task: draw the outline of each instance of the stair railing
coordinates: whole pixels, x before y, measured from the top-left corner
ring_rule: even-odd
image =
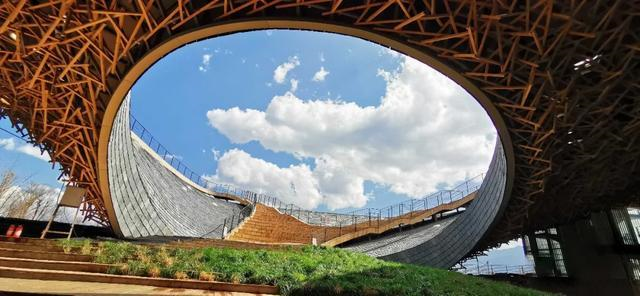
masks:
[[[484,173],[469,179],[453,188],[448,190],[441,190],[418,199],[412,199],[382,208],[365,208],[343,213],[311,211],[304,209],[293,204],[284,202],[273,196],[244,189],[228,184],[216,183],[196,173],[181,161],[177,155],[172,154],[157,140],[151,134],[134,116],[130,114],[130,127],[132,131],[164,160],[184,176],[193,182],[216,193],[234,195],[242,198],[249,204],[260,203],[274,208],[307,223],[322,226],[340,226],[341,232],[349,227],[355,230],[360,223],[378,224],[382,221],[395,218],[407,214],[412,215],[420,211],[431,209],[446,203],[451,203],[463,198],[472,192],[478,190],[484,178]],[[236,216],[232,216],[229,225],[238,223],[234,220]],[[319,216],[321,219],[312,219],[312,216]]]

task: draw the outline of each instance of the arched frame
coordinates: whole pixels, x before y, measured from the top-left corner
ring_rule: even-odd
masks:
[[[107,163],[108,151],[108,143],[116,114],[126,95],[140,77],[158,61],[175,50],[185,45],[205,39],[236,33],[256,30],[273,29],[291,29],[334,33],[359,38],[388,47],[420,61],[445,75],[460,85],[475,98],[487,113],[496,128],[504,149],[508,167],[507,186],[504,202],[506,204],[513,183],[514,157],[511,139],[504,121],[501,115],[484,92],[461,74],[419,49],[412,46],[367,30],[336,24],[286,19],[271,19],[267,20],[241,20],[217,24],[185,32],[175,36],[154,48],[139,60],[122,79],[115,90],[105,112],[101,126],[98,155],[99,182],[106,208],[114,231],[119,234],[119,228],[110,196]]]
[[[640,74],[639,5],[637,1],[461,0],[422,1],[418,0],[145,0],[130,1],[10,0],[0,3],[0,118],[8,118],[16,129],[52,156],[50,161],[61,164],[61,173],[74,184],[89,189],[82,210],[88,218],[104,225],[111,224],[103,195],[104,161],[104,117],[115,108],[111,98],[121,98],[143,71],[164,54],[181,44],[201,38],[260,28],[284,28],[326,31],[358,37],[391,47],[430,65],[459,83],[477,99],[493,119],[507,151],[513,151],[513,186],[504,212],[480,249],[509,239],[523,233],[576,219],[593,211],[640,201]],[[253,27],[241,27],[249,21],[255,22]]]

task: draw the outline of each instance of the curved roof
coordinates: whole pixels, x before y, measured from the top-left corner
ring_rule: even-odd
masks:
[[[328,31],[360,37],[389,46],[431,65],[462,85],[481,103],[496,125],[507,156],[509,200],[501,220],[487,238],[487,245],[512,237],[523,231],[573,219],[591,211],[639,200],[640,176],[640,60],[640,36],[637,32],[640,7],[635,1],[469,1],[458,0],[428,1],[375,0],[371,1],[311,0],[288,1],[274,0],[194,1],[161,0],[117,1],[112,2],[36,1],[4,1],[0,6],[0,115],[7,116],[17,128],[43,147],[75,183],[88,188],[89,196],[84,208],[95,221],[114,224],[106,167],[107,144],[116,111],[129,88],[150,65],[172,49],[201,38],[260,28],[292,28]]]

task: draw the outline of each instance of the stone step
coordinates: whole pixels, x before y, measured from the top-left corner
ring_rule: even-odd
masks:
[[[0,236],[0,242],[8,242],[25,244],[34,245],[58,246],[59,244],[58,240],[48,239],[31,238],[25,237],[17,238],[3,236]]]
[[[0,241],[0,248],[10,249],[23,250],[37,251],[58,252],[63,252],[63,248],[57,245],[51,244],[26,243],[18,242],[4,241]]]
[[[272,286],[249,284],[238,284],[192,280],[181,280],[157,278],[103,274],[73,271],[50,270],[8,267],[0,267],[0,277],[43,280],[75,281],[86,282],[95,282],[140,285],[161,287],[177,289],[194,289],[218,291],[237,292],[265,294],[275,295],[279,293],[279,288]]]
[[[117,265],[102,264],[86,262],[62,261],[19,258],[0,257],[0,267],[24,268],[33,269],[56,270],[77,271],[81,272],[102,273],[107,273],[109,268],[113,267],[117,267]]]
[[[72,254],[68,254],[57,252],[36,251],[2,248],[0,248],[0,257],[20,258],[27,259],[47,260],[66,261],[89,262],[93,260],[93,256],[87,255]]]

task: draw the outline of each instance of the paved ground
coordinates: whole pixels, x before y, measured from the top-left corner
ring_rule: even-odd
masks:
[[[94,283],[67,281],[35,280],[29,279],[0,278],[0,295],[17,293],[67,295],[198,295],[221,296],[249,296],[258,294],[230,292],[219,292],[207,290],[181,289],[167,288],[149,286],[101,283]]]

